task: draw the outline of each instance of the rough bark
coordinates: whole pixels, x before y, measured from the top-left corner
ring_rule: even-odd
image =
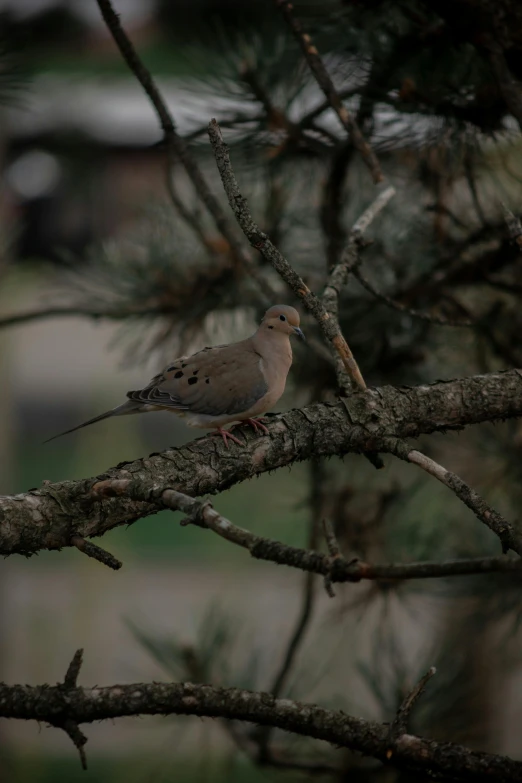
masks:
[[[385,444],[392,438],[412,438],[424,433],[454,429],[486,421],[495,421],[522,415],[522,371],[514,370],[508,372],[479,376],[415,387],[387,387],[368,389],[332,403],[315,404],[272,417],[269,437],[252,436],[247,428],[240,430],[246,446],[226,449],[214,438],[203,437],[181,448],[171,449],[128,463],[123,463],[94,478],[56,483],[45,482],[42,487],[19,495],[0,497],[0,554],[30,554],[42,549],[55,549],[70,545],[71,536],[98,536],[115,527],[154,513],[164,506],[120,497],[106,499],[94,497],[91,490],[95,482],[106,479],[133,479],[180,491],[192,496],[219,493],[235,484],[265,472],[317,456],[340,455],[390,449]]]
[[[344,713],[286,699],[276,699],[271,694],[189,683],[165,684],[161,683],[147,684],[140,683],[94,688],[68,687],[64,684],[54,686],[0,685],[0,717],[34,720],[62,728],[67,724],[75,725],[126,716],[180,714],[245,721],[277,728],[321,740],[374,757],[397,768],[455,781],[522,781],[522,763],[506,757],[472,751],[468,748],[450,743],[442,743],[405,733],[392,738],[389,726],[351,717]]]

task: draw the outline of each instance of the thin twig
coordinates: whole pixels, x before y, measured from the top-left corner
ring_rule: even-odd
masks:
[[[334,318],[338,320],[339,297],[350,273],[355,270],[360,262],[358,252],[360,241],[366,230],[377,216],[386,206],[396,193],[394,186],[389,186],[379,194],[353,225],[340,261],[331,271],[322,295],[322,300],[327,310]]]
[[[508,110],[518,122],[520,128],[522,131],[522,83],[515,78],[508,64],[501,44],[495,39],[494,35],[485,36],[484,47],[488,54],[488,58],[499,88]]]
[[[463,163],[466,180],[476,214],[479,220],[482,225],[487,225],[487,220],[480,202],[475,176],[474,175],[472,153],[469,151],[465,154]]]
[[[301,605],[294,629],[290,637],[280,666],[268,690],[276,699],[283,691],[312,618],[315,598],[315,574],[309,571],[305,573],[303,583]],[[317,549],[319,529],[318,521],[321,516],[324,502],[324,491],[325,475],[324,464],[318,459],[314,459],[310,464],[310,476],[311,484],[309,529],[307,545],[307,550]],[[257,739],[259,744],[259,761],[263,762],[271,757],[270,740],[272,730],[268,727],[258,733]]]
[[[390,743],[393,744],[402,735],[408,733],[408,723],[411,712],[416,702],[423,692],[425,687],[428,682],[436,673],[436,669],[433,665],[424,676],[420,680],[402,702],[390,727],[389,735]]]
[[[171,201],[180,216],[192,230],[195,235],[207,252],[210,258],[214,258],[216,254],[215,248],[211,240],[206,234],[199,216],[193,211],[186,206],[184,199],[179,196],[176,190],[174,179],[174,173],[176,161],[175,154],[170,146],[167,151],[166,182],[166,187]]]
[[[286,137],[277,147],[272,149],[271,153],[279,154],[286,148],[289,141],[302,148],[308,148],[315,151],[320,155],[324,154],[325,147],[324,142],[320,142],[312,135],[306,132],[302,126],[291,121],[283,110],[274,104],[267,90],[262,83],[257,71],[246,61],[240,69],[240,77],[250,89],[254,98],[262,107],[266,116],[259,117],[257,121],[265,121],[270,131],[277,133],[283,131]],[[319,128],[310,123],[311,129],[324,136],[330,135],[325,129]]]
[[[307,62],[319,86],[347,132],[354,146],[358,151],[369,170],[375,184],[383,180],[383,175],[377,157],[361,132],[358,124],[342,102],[325,67],[321,58],[309,35],[305,33],[299,20],[294,16],[292,3],[288,0],[275,0],[276,6],[280,9],[283,16],[300,46]]]
[[[336,559],[341,556],[341,552],[340,547],[334,532],[333,527],[329,519],[325,518],[322,521],[323,530],[327,547],[330,557]]]
[[[197,194],[211,215],[218,229],[229,245],[235,258],[254,275],[260,289],[266,298],[273,294],[264,280],[259,274],[252,260],[245,252],[218,200],[212,192],[201,170],[192,155],[186,142],[177,132],[173,118],[151,74],[139,57],[133,45],[122,26],[118,14],[114,11],[111,0],[97,0],[103,18],[113,38],[129,68],[143,88],[155,111],[164,134],[167,147],[179,159],[192,183]],[[170,182],[167,182],[169,191],[171,191]]]
[[[240,75],[242,79],[249,87],[254,97],[261,105],[265,111],[267,124],[270,130],[279,131],[284,131],[288,139],[307,147],[317,148],[321,153],[325,147],[321,144],[314,143],[314,139],[305,134],[299,124],[292,122],[287,116],[284,111],[274,105],[267,91],[261,82],[257,71],[246,62],[240,70]]]
[[[502,204],[505,221],[507,225],[510,237],[519,247],[522,252],[522,221],[514,215],[504,204]]]
[[[231,207],[242,230],[252,246],[258,250],[290,287],[317,321],[324,335],[340,356],[347,372],[356,386],[365,390],[366,385],[351,351],[338,325],[330,315],[318,297],[313,294],[287,260],[272,243],[267,235],[261,231],[253,219],[246,200],[241,194],[231,164],[227,146],[224,141],[217,121],[214,119],[210,122],[208,130],[218,169]]]
[[[391,452],[401,459],[416,465],[434,477],[450,489],[466,506],[472,510],[476,517],[498,536],[501,542],[504,554],[510,549],[522,556],[522,535],[481,497],[458,476],[445,468],[421,452],[410,448],[405,441],[388,439],[383,449]]]
[[[339,263],[335,265],[330,274],[322,295],[322,301],[327,311],[340,331],[339,310],[339,299],[341,292],[347,281],[349,274],[356,269],[360,262],[359,249],[364,233],[375,218],[389,202],[396,192],[393,186],[389,186],[379,194],[353,225],[347,242]],[[341,355],[336,363],[336,373],[341,393],[346,395],[349,391]],[[368,452],[365,457],[378,469],[384,468],[383,462],[377,453]],[[325,579],[325,586],[330,595],[327,581]]]
[[[354,146],[347,140],[343,140],[332,153],[329,163],[329,170],[322,188],[322,196],[319,214],[324,240],[328,271],[332,269],[338,262],[346,240],[346,230],[343,224],[342,217],[344,187],[349,167],[354,156]]]
[[[299,125],[304,128],[308,127],[312,123],[322,114],[326,111],[331,108],[330,100],[327,98],[320,103],[304,115],[303,115],[299,121]],[[359,92],[360,88],[349,88],[338,90],[338,97],[342,100],[353,97],[355,95]]]
[[[53,726],[63,729],[78,750],[82,768],[87,771],[87,761],[84,747],[87,742],[87,738],[80,729],[77,721],[70,717],[69,712],[66,705],[64,715],[50,721]],[[74,655],[68,667],[63,683],[58,686],[67,692],[77,688],[77,681],[79,672],[83,662],[83,649],[78,649]]]
[[[331,563],[333,569],[333,563],[341,557],[341,551],[332,525],[329,519],[325,518],[322,521],[323,530]],[[336,596],[332,586],[331,572],[324,576],[324,586],[328,596],[332,598]]]
[[[0,328],[21,325],[25,323],[51,318],[70,317],[84,317],[96,320],[104,319],[111,320],[121,320],[132,317],[144,317],[167,314],[172,312],[172,308],[145,306],[141,305],[137,306],[130,305],[123,308],[104,308],[73,306],[51,306],[0,317]]]
[[[347,233],[341,219],[341,215],[343,204],[343,188],[349,165],[353,158],[354,145],[345,141],[336,147],[330,163],[330,170],[323,189],[323,196],[320,211],[320,216],[326,243],[326,250],[329,272],[339,262],[341,253],[345,242]],[[369,99],[367,94],[368,86],[374,76],[374,83],[379,83],[379,76],[375,73],[376,63],[375,61],[370,70],[365,88],[360,96],[359,105],[355,121],[359,127],[367,126],[373,115],[374,107],[374,101]]]
[[[114,570],[119,570],[123,564],[110,553],[79,535],[77,533],[71,537],[70,543],[83,553]]]
[[[269,690],[276,697],[281,693],[291,669],[298,650],[305,635],[306,630],[312,617],[314,590],[313,572],[306,572],[304,582],[304,588],[302,604],[295,627],[286,650],[282,665],[280,669],[277,673],[273,683]]]
[[[409,307],[397,301],[376,289],[374,285],[366,278],[358,267],[353,268],[353,274],[359,282],[372,296],[381,301],[390,308],[414,318],[436,325],[453,327],[458,328],[468,328],[475,327],[476,323],[470,319],[455,320],[440,316],[420,311]]]
[[[63,684],[67,688],[73,688],[77,686],[77,681],[83,661],[83,649],[79,648],[75,653],[68,667]]]
[[[451,560],[440,563],[430,562],[373,565],[357,560],[348,561],[341,557],[335,559],[333,563],[331,557],[320,553],[289,546],[274,540],[258,536],[234,524],[219,514],[209,502],[202,502],[176,491],[129,479],[107,479],[95,483],[92,488],[92,495],[97,498],[125,496],[180,511],[188,515],[182,524],[192,524],[209,529],[228,541],[245,549],[255,558],[319,574],[324,576],[328,574],[332,582],[357,582],[361,580],[395,580],[432,578],[500,572],[510,572],[522,570],[522,560],[504,556],[500,557]]]

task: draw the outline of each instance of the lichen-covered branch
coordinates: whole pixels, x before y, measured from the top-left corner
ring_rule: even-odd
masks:
[[[467,425],[522,416],[522,371],[513,371],[484,375],[409,388],[385,387],[365,390],[333,403],[320,403],[269,417],[269,436],[255,436],[246,426],[244,432],[245,447],[227,449],[214,438],[203,437],[180,448],[172,449],[131,462],[121,464],[94,478],[45,484],[40,488],[18,495],[0,497],[0,554],[29,554],[44,549],[57,549],[70,545],[72,536],[100,536],[109,530],[159,511],[163,504],[133,499],[127,496],[108,498],[92,496],[93,485],[102,480],[132,480],[171,489],[192,496],[215,494],[254,476],[310,458],[389,449],[389,439],[415,438],[420,435],[461,428]]]
[[[460,745],[444,743],[404,733],[390,741],[389,726],[349,716],[345,713],[287,699],[276,699],[271,694],[201,684],[185,683],[136,683],[92,688],[56,686],[0,685],[0,717],[36,721],[56,726],[77,725],[127,716],[150,715],[186,715],[244,721],[275,728],[316,739],[371,756],[402,770],[433,775],[442,780],[481,782],[522,781],[522,763],[503,756],[477,752]]]

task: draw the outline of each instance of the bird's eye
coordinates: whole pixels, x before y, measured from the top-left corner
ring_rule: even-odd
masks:
[[[281,321],[286,321],[286,317],[283,315],[281,315],[279,316]]]

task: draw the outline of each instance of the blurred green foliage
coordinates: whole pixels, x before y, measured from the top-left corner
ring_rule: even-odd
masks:
[[[96,757],[96,753],[88,754],[88,768],[85,772],[71,749],[71,758],[59,756],[8,756],[3,759],[2,766],[3,780],[10,783],[263,783],[268,780],[281,780],[281,776],[273,771],[266,771],[239,759],[231,758],[220,758],[212,754],[198,762],[192,757],[176,756],[174,761],[167,752],[161,759],[153,759],[150,754],[128,756],[123,760]],[[174,737],[176,729],[173,725],[172,732]]]

